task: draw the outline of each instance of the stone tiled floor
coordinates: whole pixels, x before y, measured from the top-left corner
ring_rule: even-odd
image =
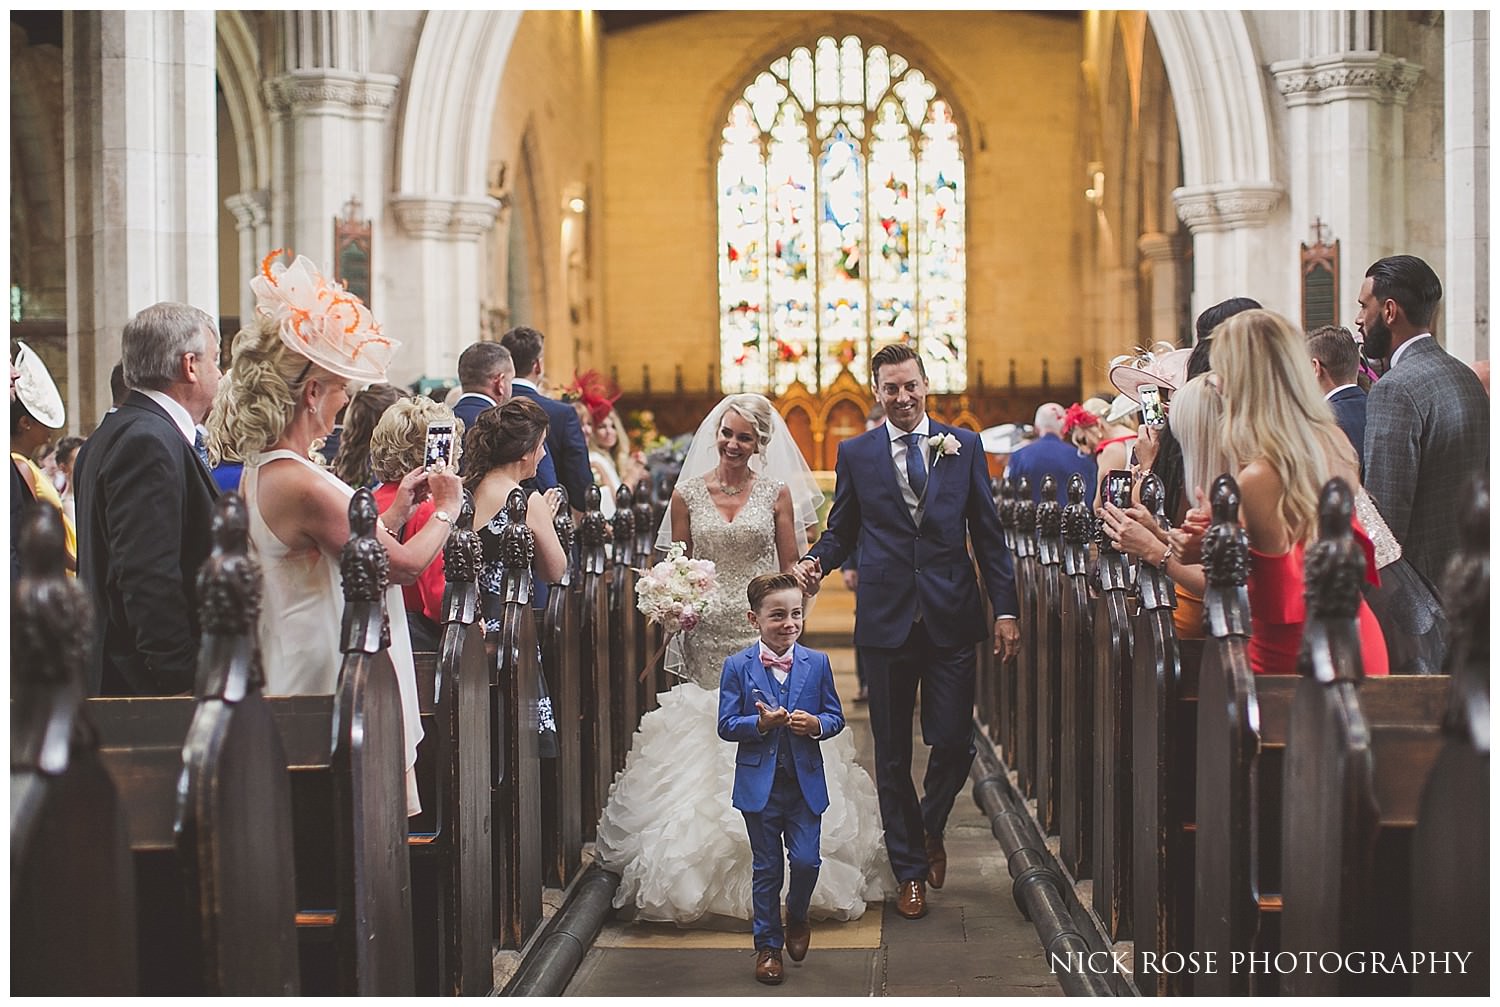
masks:
[[[609,920],[566,991],[569,996],[668,995],[693,996],[917,996],[921,995],[1054,996],[1062,993],[1047,969],[1035,931],[1022,917],[1013,900],[1003,854],[967,789],[957,800],[946,838],[950,866],[944,890],[928,892],[929,914],[914,922],[896,915],[893,904],[871,908],[859,922],[816,924],[811,951],[801,964],[785,959],[786,981],[777,988],[755,983],[750,935]],[[851,594],[832,575],[810,616],[805,642],[830,653],[836,681],[861,764],[870,767],[873,753],[866,706],[852,702],[857,688],[853,650],[848,645],[853,606]],[[914,771],[920,780],[926,752],[914,727]]]

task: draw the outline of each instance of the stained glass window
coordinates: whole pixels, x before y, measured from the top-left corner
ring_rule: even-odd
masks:
[[[965,233],[965,174],[960,135],[950,107],[920,70],[878,44],[866,49],[858,37],[824,37],[813,48],[797,47],[758,75],[731,108],[723,131],[718,165],[721,370],[723,390],[780,393],[796,381],[816,392],[830,385],[845,367],[863,381],[872,351],[890,342],[908,342],[922,355],[934,392],[958,392],[966,386]]]

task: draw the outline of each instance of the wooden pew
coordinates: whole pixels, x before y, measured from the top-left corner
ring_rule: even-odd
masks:
[[[1122,941],[1131,937],[1130,875],[1133,834],[1131,808],[1133,755],[1132,744],[1132,615],[1128,598],[1134,587],[1134,569],[1129,558],[1114,549],[1102,532],[1098,535],[1100,591],[1093,605],[1094,745],[1090,855],[1094,878],[1092,906],[1112,941]]]
[[[1464,552],[1449,570],[1445,593],[1451,638],[1445,669],[1452,678],[1442,748],[1425,784],[1412,843],[1412,948],[1443,949],[1470,956],[1464,972],[1428,973],[1413,978],[1413,992],[1422,995],[1483,995],[1489,991],[1490,880],[1489,809],[1489,500],[1487,482],[1481,481],[1465,491],[1469,498],[1463,520]]]
[[[1006,704],[1002,700],[1002,693],[1007,682],[1013,681],[1015,660],[1003,662],[993,655],[993,650],[982,643],[976,651],[978,673],[976,683],[976,707],[980,724],[995,747],[1004,751],[1007,759],[1013,760],[1011,742],[1002,718]],[[1012,558],[1012,569],[1014,570],[1013,514],[1004,513],[1010,491],[1008,483],[998,479],[991,479],[991,494],[1001,515],[1002,538],[1006,551]],[[994,620],[993,606],[986,592],[982,592],[984,599],[986,623],[993,626]]]
[[[390,654],[384,600],[389,560],[373,533],[378,513],[369,490],[359,489],[350,501],[351,536],[341,559],[345,601],[341,634],[343,656],[335,694],[270,697],[291,771],[302,989],[304,993],[411,995],[415,986],[401,698]]]
[[[22,574],[11,588],[11,755],[10,992],[14,995],[118,995],[138,992],[135,885],[127,829],[116,788],[100,759],[96,739],[83,707],[83,668],[92,634],[93,612],[87,593],[79,581],[65,576],[63,526],[55,508],[31,507],[21,537]]]
[[[1414,948],[1411,931],[1411,839],[1422,788],[1443,744],[1438,727],[1445,690],[1432,690],[1430,678],[1387,679],[1384,690],[1399,699],[1383,717],[1374,681],[1364,682],[1358,616],[1367,557],[1351,531],[1354,494],[1341,479],[1325,485],[1320,499],[1319,540],[1306,552],[1307,616],[1286,745],[1282,837],[1283,915],[1280,950],[1294,953],[1444,951],[1448,948]],[[1410,991],[1410,976],[1324,967],[1320,964],[1281,973],[1281,992],[1290,995],[1401,993]]]
[[[1093,536],[1093,516],[1083,498],[1083,481],[1076,473],[1069,479],[1068,503],[1062,515],[1063,551],[1063,574],[1058,583],[1061,621],[1060,698],[1059,764],[1056,773],[1057,813],[1060,859],[1077,881],[1094,875],[1091,844],[1093,789],[1093,754],[1095,750],[1093,616],[1088,583],[1088,545]]]
[[[1039,561],[1036,528],[1036,505],[1031,499],[1029,481],[1023,475],[1017,485],[1014,509],[1015,570],[1023,648],[1017,661],[1014,691],[1014,747],[1011,751],[1021,790],[1026,796],[1036,796],[1038,815],[1047,829],[1052,808],[1050,797],[1045,802],[1038,778],[1038,732],[1046,718],[1038,715],[1038,688],[1040,672],[1047,655],[1048,626],[1051,616],[1049,583],[1057,566],[1043,567]]]
[[[588,488],[579,535],[579,576],[573,587],[579,596],[579,674],[583,684],[580,700],[583,788],[582,822],[584,838],[593,838],[615,772],[612,727],[612,684],[609,661],[610,613],[608,594],[608,559],[606,549],[610,529],[600,510],[601,495],[597,486]]]
[[[1021,653],[1008,662],[996,662],[992,688],[987,698],[988,710],[982,714],[990,739],[1004,754],[1012,769],[1016,769],[1015,744],[1015,689],[1019,666],[1027,649],[1034,645],[1023,633]],[[992,482],[1002,529],[1002,539],[1011,558],[1013,572],[1017,579],[1017,594],[1021,594],[1015,537],[1014,492],[1010,476]]]
[[[1132,934],[1137,962],[1146,951],[1159,961],[1168,950],[1187,952],[1192,946],[1194,804],[1196,709],[1201,640],[1178,641],[1172,615],[1176,602],[1174,586],[1165,573],[1145,562],[1138,566],[1136,590],[1140,608],[1133,620],[1131,742],[1133,772],[1131,874]],[[1186,972],[1160,970],[1149,976],[1136,972],[1136,985],[1145,995],[1184,995],[1191,978]],[[1159,525],[1166,527],[1160,480],[1149,475],[1142,485],[1141,502],[1156,514]]]
[[[1312,810],[1326,797],[1307,797],[1301,782],[1290,799],[1303,801],[1283,812],[1285,761],[1294,699],[1303,682],[1299,675],[1252,675],[1248,658],[1248,600],[1243,587],[1248,574],[1248,542],[1237,522],[1238,489],[1226,475],[1214,486],[1214,525],[1204,540],[1203,553],[1213,604],[1205,598],[1205,618],[1209,634],[1200,675],[1196,795],[1194,951],[1214,953],[1219,962],[1232,962],[1234,953],[1274,954],[1283,949],[1284,865],[1302,854],[1284,854],[1285,830],[1311,829]],[[1373,678],[1360,686],[1361,715],[1369,734],[1397,738],[1409,734],[1413,726],[1429,734],[1439,715],[1447,688],[1446,677]],[[1274,994],[1280,977],[1273,971],[1253,972],[1243,965],[1193,977],[1194,994]]]
[[[581,595],[572,589],[576,570],[575,532],[571,512],[565,500],[554,519],[554,527],[569,561],[568,569],[549,593],[543,622],[542,649],[544,668],[558,734],[558,757],[542,761],[543,856],[546,884],[564,889],[580,869],[583,836],[582,803],[580,649],[578,645]]]
[[[411,855],[416,977],[418,992],[429,995],[482,995],[493,989],[493,900],[491,815],[489,801],[489,660],[485,645],[477,577],[482,560],[480,541],[472,529],[473,500],[467,495],[444,552],[445,576],[444,614],[438,652],[415,654],[424,733],[417,760],[424,812],[411,820],[408,844]]]
[[[644,680],[638,676],[649,656],[657,653],[662,643],[663,632],[660,626],[648,622],[636,606],[633,594],[629,601],[636,623],[637,646],[641,661],[634,668],[637,693],[637,712],[642,714],[658,707],[658,694],[670,687],[662,660],[654,662]],[[653,561],[658,524],[651,498],[651,485],[643,477],[635,486],[633,507],[634,541],[632,565],[640,573],[649,570]]]
[[[1032,740],[1032,762],[1036,778],[1037,813],[1046,833],[1058,834],[1061,805],[1062,725],[1062,594],[1065,588],[1063,573],[1062,507],[1055,498],[1055,480],[1044,476],[1041,504],[1026,503],[1035,510],[1032,550],[1036,557],[1036,650],[1030,671],[1029,698],[1030,732]],[[1045,491],[1050,485],[1054,491],[1051,496]]]
[[[498,936],[503,948],[520,949],[540,923],[543,880],[541,841],[540,765],[537,726],[541,673],[536,625],[531,606],[532,563],[536,546],[526,522],[526,494],[518,488],[507,497],[507,523],[500,537],[500,555],[506,570],[503,583],[503,611],[500,630],[489,643],[496,649],[492,682],[492,729],[499,724],[497,761],[492,768],[493,873],[497,905]]]
[[[640,716],[638,676],[644,663],[644,641],[640,639],[635,599],[634,526],[633,498],[629,488],[622,486],[617,493],[616,512],[612,519],[613,547],[609,586],[610,622],[611,728],[614,751],[611,777],[623,767]]]
[[[1224,474],[1216,480],[1211,492],[1213,523],[1203,539],[1202,554],[1207,584],[1204,602],[1206,636],[1198,689],[1195,864],[1194,951],[1214,953],[1217,962],[1229,962],[1233,951],[1250,949],[1258,929],[1259,902],[1252,886],[1240,884],[1241,879],[1253,879],[1249,844],[1233,842],[1235,836],[1249,836],[1252,779],[1260,719],[1248,653],[1250,614],[1247,585],[1249,570],[1249,539],[1238,523],[1239,491],[1234,479]],[[1224,968],[1193,977],[1194,994],[1248,993],[1249,974]]]
[[[261,595],[260,570],[248,553],[248,515],[238,494],[225,494],[216,504],[212,530],[214,547],[197,580],[202,635],[193,697],[90,700],[89,705],[103,744],[100,754],[116,783],[128,822],[137,890],[140,992],[147,994],[286,994],[300,991],[293,874],[293,835],[287,762],[274,716],[261,692],[264,681],[255,642]]]

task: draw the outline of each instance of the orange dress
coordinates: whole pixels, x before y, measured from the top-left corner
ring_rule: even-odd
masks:
[[[1300,542],[1290,552],[1273,557],[1250,549],[1251,567],[1248,584],[1252,630],[1249,646],[1249,657],[1254,674],[1295,674],[1306,615],[1304,599],[1304,547]],[[1362,600],[1357,614],[1364,676],[1388,676],[1389,664],[1385,642],[1378,621],[1366,602]],[[1378,587],[1373,545],[1356,519],[1353,529],[1367,556],[1367,580]]]

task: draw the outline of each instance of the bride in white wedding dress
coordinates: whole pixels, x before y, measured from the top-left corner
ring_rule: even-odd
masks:
[[[717,737],[718,687],[724,659],[748,646],[758,635],[747,620],[746,586],[755,575],[789,569],[802,554],[822,496],[780,417],[762,395],[727,396],[704,420],[689,449],[657,545],[684,541],[690,555],[716,563],[718,601],[713,613],[669,649],[667,668],[686,680],[660,696],[660,707],[644,715],[622,772],[615,779],[597,829],[596,860],[622,877],[613,905],[633,908],[636,919],[684,924],[751,919],[751,851],[742,815],[731,806],[736,747]],[[823,755],[831,805],[822,816],[820,851],[822,863],[810,910],[814,919],[858,919],[868,901],[880,901],[894,892],[873,780],[857,763],[850,731],[826,741]]]

